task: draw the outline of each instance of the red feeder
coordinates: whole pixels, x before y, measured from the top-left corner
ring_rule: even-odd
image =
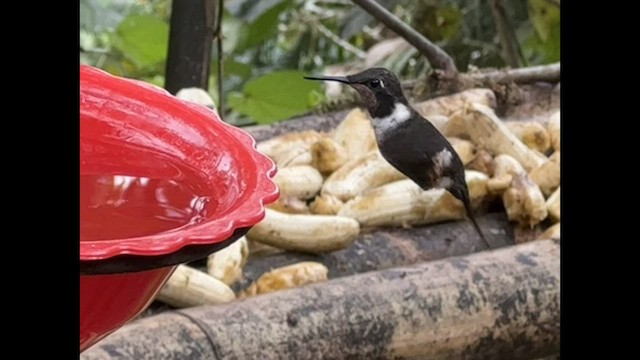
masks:
[[[141,313],[147,307],[178,264],[204,257],[234,242],[265,216],[264,205],[277,200],[278,190],[272,179],[275,174],[275,163],[255,149],[255,140],[244,131],[222,122],[215,112],[204,107],[179,100],[164,90],[147,83],[113,76],[96,68],[81,65],[80,72],[80,233],[80,348],[81,352]]]

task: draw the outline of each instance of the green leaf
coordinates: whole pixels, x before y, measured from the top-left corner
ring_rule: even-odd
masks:
[[[555,26],[559,25],[560,21],[560,10],[559,6],[547,0],[529,0],[529,8],[531,20],[538,34],[542,40],[546,42]]]
[[[462,26],[463,18],[463,12],[456,6],[441,6],[435,3],[428,2],[422,4],[415,10],[416,12],[412,19],[411,25],[418,31],[424,34],[432,41],[438,41],[449,40],[459,33]]]
[[[259,123],[266,124],[285,119],[301,114],[309,110],[320,101],[321,83],[303,79],[305,73],[297,71],[278,71],[260,77],[247,83],[244,88],[242,93],[229,93],[227,99],[228,104],[236,111],[252,118]]]
[[[437,24],[442,38],[446,40],[452,38],[458,34],[461,28],[462,22],[462,13],[460,9],[454,6],[447,6],[438,8],[436,15]]]
[[[136,69],[135,65],[126,59],[114,59],[107,57],[105,63],[100,67],[110,73],[117,76],[132,77]]]
[[[231,58],[224,58],[223,61],[223,73],[224,77],[231,75],[237,76],[243,80],[247,80],[251,77],[253,70],[252,66],[241,62],[236,61]],[[217,59],[214,59],[211,64],[211,73],[217,73],[218,61]]]
[[[560,16],[559,1],[541,0],[528,0],[530,22],[533,26],[534,31],[527,29],[529,33],[522,45],[523,52],[532,64],[536,64],[556,62],[560,60]]]
[[[167,52],[169,27],[165,22],[153,16],[147,15],[133,15],[127,17],[120,23],[115,32],[113,40],[114,47],[121,51],[125,57],[129,59],[139,68],[149,68],[157,65],[166,59]]]
[[[522,45],[525,56],[531,64],[542,64],[560,61],[560,23],[551,28],[546,41],[542,40],[537,32],[532,31],[523,43]]]
[[[246,34],[246,36],[242,36],[242,42],[237,45],[236,51],[240,51],[257,46],[268,40],[276,37],[278,33],[278,20],[281,13],[291,5],[292,1],[290,0],[284,0],[263,12],[256,18],[252,18],[251,22],[245,26],[243,30]]]
[[[253,68],[252,66],[235,60],[231,58],[225,58],[223,61],[223,77],[224,81],[223,86],[225,92],[237,90],[241,90],[244,82],[251,78],[253,72]],[[218,60],[214,59],[211,64],[211,68],[210,75],[211,73],[210,88],[217,88],[217,78]]]

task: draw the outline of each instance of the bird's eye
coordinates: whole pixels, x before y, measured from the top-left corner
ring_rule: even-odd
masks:
[[[370,82],[370,85],[372,88],[376,88],[380,86],[380,81],[377,79],[375,79]]]

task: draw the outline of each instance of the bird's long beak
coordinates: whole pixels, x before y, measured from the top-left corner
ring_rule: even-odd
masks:
[[[347,77],[329,76],[305,76],[304,79],[314,80],[335,81],[347,84],[351,83],[348,79]]]

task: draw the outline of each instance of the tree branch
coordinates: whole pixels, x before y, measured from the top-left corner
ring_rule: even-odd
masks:
[[[419,51],[423,55],[424,55],[434,68],[442,70],[446,76],[454,77],[458,74],[458,70],[452,58],[444,51],[425,37],[409,26],[393,14],[373,0],[351,0],[358,5],[375,18],[397,34],[405,39]]]
[[[503,85],[511,83],[522,85],[538,82],[556,83],[560,81],[560,61],[558,63],[515,69],[470,72],[466,73],[461,73],[455,78],[442,77],[437,71],[427,78],[427,83],[430,90],[430,97],[446,95],[475,87],[482,87],[494,89],[496,85]],[[410,92],[420,88],[424,81],[423,79],[402,81],[402,86],[404,90]]]
[[[196,87],[206,90],[209,88],[209,79],[211,56],[211,48],[213,43],[215,14],[214,0],[174,0],[171,4],[171,14],[168,49],[165,70],[165,89],[174,95],[183,88]]]
[[[498,70],[486,72],[471,73],[467,74],[470,77],[475,80],[478,85],[493,83],[503,84],[511,82],[521,84],[537,82],[547,82],[554,83],[560,81],[560,62],[551,64],[517,69],[502,70]]]
[[[316,20],[309,16],[305,16],[306,21],[313,23],[315,29],[323,35],[332,41],[337,45],[345,50],[354,54],[360,59],[366,58],[366,53],[358,48],[352,45],[348,42],[342,39],[325,26],[319,21]]]

